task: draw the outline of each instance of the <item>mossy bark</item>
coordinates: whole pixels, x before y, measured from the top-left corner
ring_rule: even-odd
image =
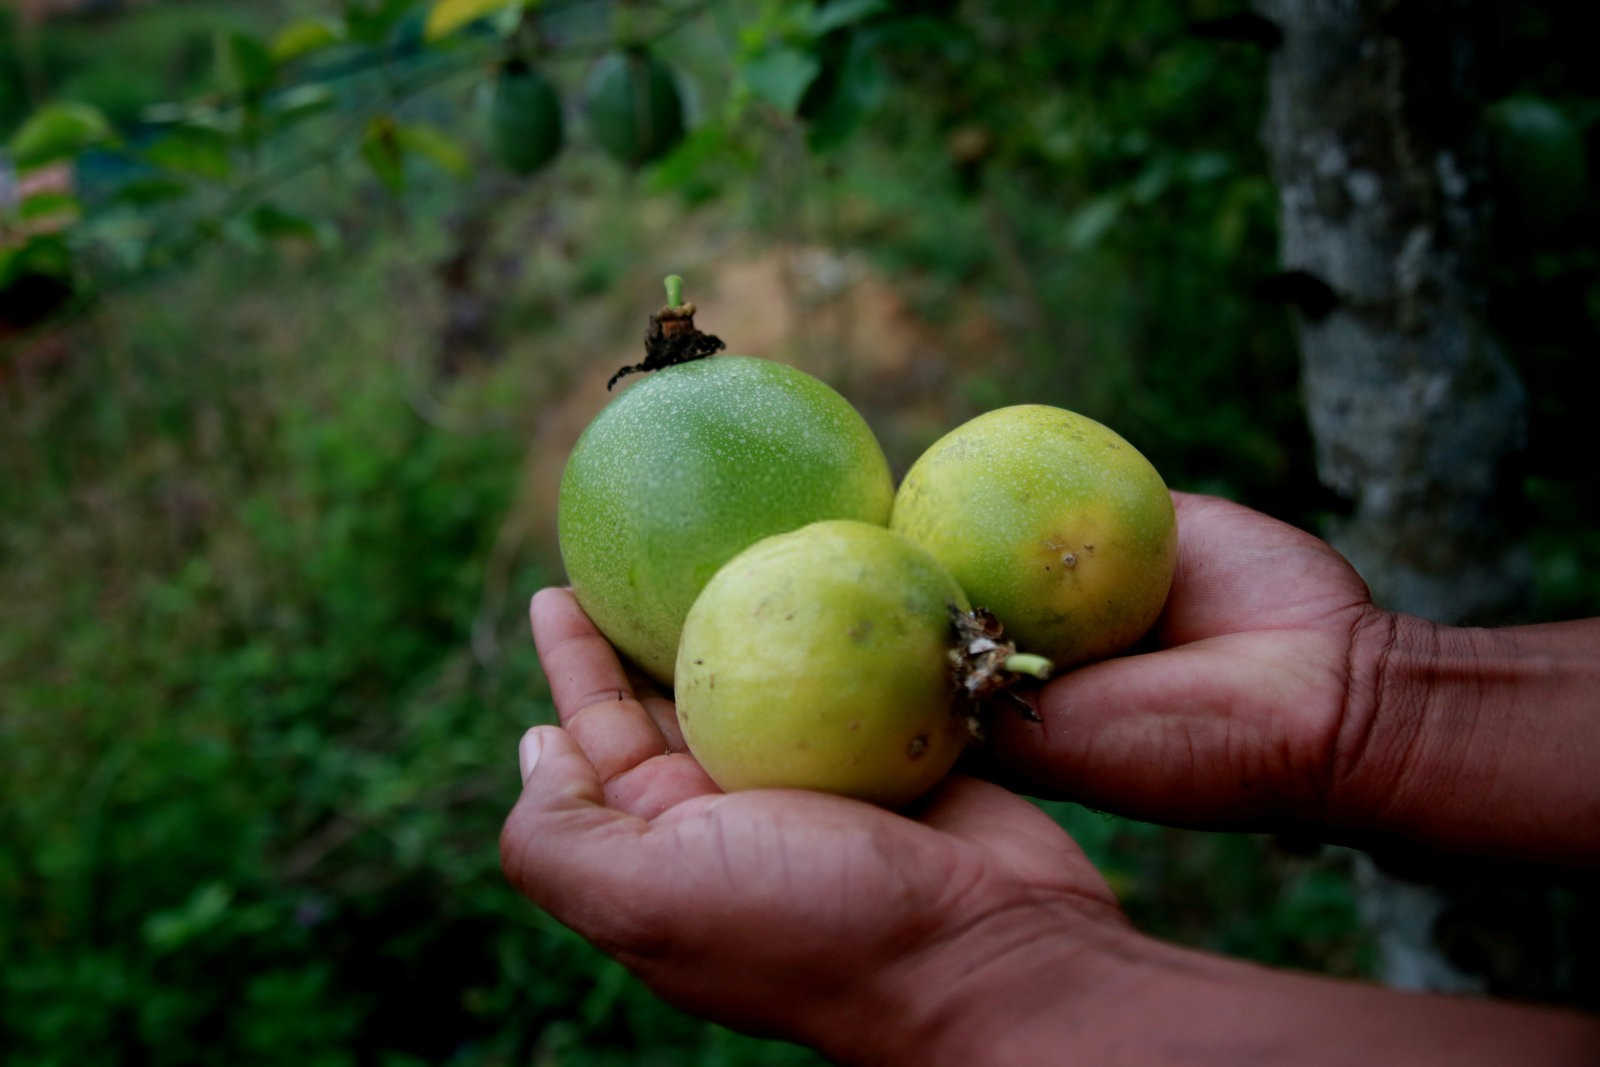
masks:
[[[1270,105],[1263,130],[1280,196],[1283,268],[1296,283],[1304,394],[1323,482],[1352,501],[1353,514],[1332,533],[1384,605],[1451,623],[1505,621],[1526,601],[1530,578],[1515,522],[1516,463],[1525,439],[1525,395],[1517,375],[1486,325],[1482,242],[1487,231],[1484,133],[1477,85],[1484,14],[1469,0],[1261,0],[1257,8],[1283,31],[1270,71]]]
[[[1496,623],[1517,619],[1528,599],[1531,572],[1519,538],[1517,466],[1525,435],[1525,394],[1517,374],[1485,323],[1488,210],[1479,72],[1493,7],[1462,0],[1257,0],[1256,10],[1276,27],[1264,134],[1280,196],[1284,290],[1297,303],[1304,393],[1322,481],[1351,500],[1352,513],[1332,530],[1332,540],[1360,570],[1382,605],[1449,623]],[[1357,861],[1363,908],[1380,939],[1382,978],[1398,986],[1482,991],[1591,1005],[1598,991],[1577,979],[1576,950],[1562,932],[1570,923],[1572,894],[1544,871],[1495,870],[1391,857]]]

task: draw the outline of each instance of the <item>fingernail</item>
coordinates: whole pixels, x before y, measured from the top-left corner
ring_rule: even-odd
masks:
[[[525,783],[537,765],[542,749],[542,740],[540,734],[535,730],[529,730],[522,738],[519,744],[519,761],[522,779]]]

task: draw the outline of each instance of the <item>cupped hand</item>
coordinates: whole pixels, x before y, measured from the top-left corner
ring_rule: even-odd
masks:
[[[1065,796],[1125,813],[1177,824],[1242,827],[1325,821],[1348,772],[1357,765],[1375,707],[1374,680],[1391,622],[1372,603],[1367,587],[1347,562],[1321,539],[1249,509],[1216,498],[1174,492],[1181,549],[1171,593],[1154,635],[1157,650],[1089,665],[1053,680],[1039,692],[1037,725],[1012,716],[999,716],[985,757],[986,773],[1040,795]]]
[[[533,632],[563,726],[537,727],[525,736],[522,751],[524,790],[500,837],[504,869],[521,892],[623,962],[672,1003],[744,1029],[783,1035],[844,1056],[840,1041],[872,1041],[903,1025],[933,1030],[945,1024],[939,1005],[956,1003],[991,968],[1018,963],[1047,932],[1093,940],[1127,931],[1111,892],[1067,835],[1033,805],[993,784],[954,777],[912,811],[898,813],[844,798],[791,789],[722,794],[686,752],[671,702],[627,671],[566,590],[544,590],[532,604]]]

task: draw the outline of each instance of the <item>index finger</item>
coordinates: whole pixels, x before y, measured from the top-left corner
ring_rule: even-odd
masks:
[[[577,742],[604,783],[651,758],[672,751],[667,738],[637,694],[616,652],[589,620],[569,590],[552,588],[537,592],[529,608],[534,639],[562,725]]]
[[[1335,709],[1315,695],[1344,689],[1313,636],[1287,631],[1222,636],[1170,649],[1091,664],[1055,678],[1039,692],[1037,724],[1003,712],[992,720],[982,757],[996,777],[1034,795],[1059,796],[1149,821],[1217,828],[1245,828],[1316,815],[1318,783],[1325,782],[1330,722],[1336,722]]]

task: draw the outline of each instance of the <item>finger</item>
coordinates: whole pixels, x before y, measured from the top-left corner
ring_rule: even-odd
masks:
[[[617,655],[584,612],[568,588],[545,588],[535,594],[530,605],[530,618],[535,645],[550,682],[553,698],[559,710],[565,714],[605,699],[633,698],[632,684]]]
[[[959,773],[946,780],[929,799],[919,817],[924,824],[975,845],[1023,879],[1058,886],[1065,871],[1085,893],[1115,907],[1116,898],[1099,873],[1071,837],[1040,808],[1000,786]]]
[[[662,693],[655,682],[636,668],[629,666],[627,670],[627,676],[634,693],[662,735],[670,752],[686,752],[687,747],[678,721],[674,702]]]
[[[1293,526],[1221,498],[1173,492],[1179,533],[1179,554],[1169,598],[1157,627],[1161,645],[1177,645],[1235,632],[1310,625],[1368,599],[1366,588],[1352,568],[1323,541]]]
[[[573,739],[561,728],[541,725],[525,734],[520,752],[524,773],[523,791],[502,829],[500,840],[502,867],[514,887],[565,923],[594,939],[615,938],[617,918],[627,907],[619,898],[640,884],[636,867],[646,823],[636,817],[604,806],[602,785],[596,770]]]
[[[670,750],[668,742],[649,710],[640,701],[615,651],[589,620],[568,589],[544,589],[535,595],[529,609],[534,638],[561,722],[588,757],[603,782]]]
[[[1027,723],[1020,716],[998,715],[991,724],[989,744],[982,755],[997,778],[1043,796],[1063,796],[1139,817],[1185,825],[1237,826],[1266,825],[1315,813],[1338,713],[1325,694],[1343,693],[1344,681],[1318,645],[1317,635],[1288,632],[1222,637],[1159,652],[1103,662],[1066,674],[1047,685],[1038,696],[1039,723]]]
[[[720,790],[695,760],[686,753],[672,753],[654,757],[634,768],[619,775],[605,785],[606,802],[610,806],[649,821],[695,797],[720,794]]]

